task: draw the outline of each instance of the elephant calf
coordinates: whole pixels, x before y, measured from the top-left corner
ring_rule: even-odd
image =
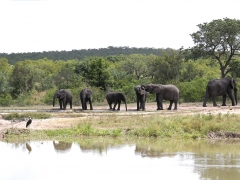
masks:
[[[143,112],[145,109],[145,105],[148,93],[149,92],[145,91],[144,87],[142,87],[139,85],[138,85],[134,87],[135,93],[136,91],[137,103],[137,110],[138,112],[141,108]]]
[[[127,110],[126,98],[124,94],[119,92],[109,92],[108,94],[107,92],[106,98],[109,105],[110,110],[115,110],[117,103],[118,105],[118,109],[116,110],[120,110],[120,105],[122,100],[125,104],[126,112]],[[112,109],[112,103],[114,103],[114,107]]]

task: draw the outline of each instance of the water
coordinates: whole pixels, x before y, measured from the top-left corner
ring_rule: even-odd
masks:
[[[194,141],[168,140],[161,141],[152,139],[146,140],[127,141],[102,139],[84,139],[77,142],[68,143],[63,141],[36,141],[17,143],[12,143],[0,142],[0,179],[66,179],[102,179],[106,180],[111,179],[151,179],[170,179],[197,180],[204,179],[227,180],[225,179],[235,180],[240,179],[240,141],[222,141],[216,142]]]

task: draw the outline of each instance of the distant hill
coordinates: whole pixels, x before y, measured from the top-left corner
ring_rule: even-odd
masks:
[[[117,56],[123,54],[123,55],[138,54],[143,54],[148,55],[153,54],[158,56],[162,56],[163,52],[167,53],[174,49],[170,49],[172,48],[163,49],[147,48],[148,47],[143,48],[127,47],[116,47],[110,46],[106,48],[94,49],[84,49],[80,50],[64,51],[51,51],[45,52],[47,51],[41,52],[17,53],[13,53],[9,54],[5,53],[0,53],[0,58],[4,58],[8,59],[8,63],[10,64],[14,64],[18,61],[29,60],[36,60],[46,58],[52,60],[71,60],[75,59],[80,60],[84,59],[85,57],[94,56],[100,56],[104,57],[111,56]]]

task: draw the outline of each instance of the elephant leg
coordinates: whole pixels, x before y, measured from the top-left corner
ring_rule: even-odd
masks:
[[[62,109],[62,101],[59,97],[59,101],[60,109]]]
[[[108,102],[109,106],[109,109],[112,110],[112,102]]]
[[[144,95],[141,95],[140,102],[140,109],[145,110],[144,99]]]
[[[139,111],[141,106],[139,106],[140,102],[139,98],[137,96],[137,111]]]
[[[160,106],[158,95],[156,93],[156,98],[157,106],[157,110],[162,110]]]
[[[143,100],[142,105],[142,111],[145,111],[145,102]]]
[[[158,97],[157,99],[157,103],[158,109],[156,110],[163,110],[162,98]]]
[[[167,110],[171,110],[173,102],[171,99],[170,104]]]
[[[216,96],[214,96],[212,97],[213,103],[214,108],[215,107],[218,106],[216,102]]]
[[[228,92],[228,95],[231,100],[232,104],[232,106],[235,106],[235,104],[233,96],[231,92]],[[226,105],[226,101],[225,99],[225,103]]]
[[[72,109],[72,101],[69,102],[70,106],[70,109]]]
[[[226,106],[226,94],[222,96],[222,106]],[[232,100],[234,99],[229,98]]]
[[[177,101],[174,101],[174,109],[172,110],[177,110]]]
[[[89,101],[90,106],[90,110],[93,110],[91,98]]]
[[[117,103],[118,102],[114,102],[114,105],[113,110],[115,110]]]
[[[118,101],[117,105],[118,103],[118,106],[117,110],[120,110],[121,101],[122,100]]]

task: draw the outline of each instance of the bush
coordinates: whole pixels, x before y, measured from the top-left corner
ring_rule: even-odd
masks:
[[[180,98],[183,99],[184,102],[196,102],[203,101],[203,99],[205,96],[206,86],[209,80],[204,78],[195,78],[195,79],[189,82],[183,82],[179,84],[180,94]]]
[[[7,96],[2,96],[4,95],[0,96],[0,105],[3,106],[10,106],[11,105],[13,101],[12,98],[10,94],[5,95]]]

